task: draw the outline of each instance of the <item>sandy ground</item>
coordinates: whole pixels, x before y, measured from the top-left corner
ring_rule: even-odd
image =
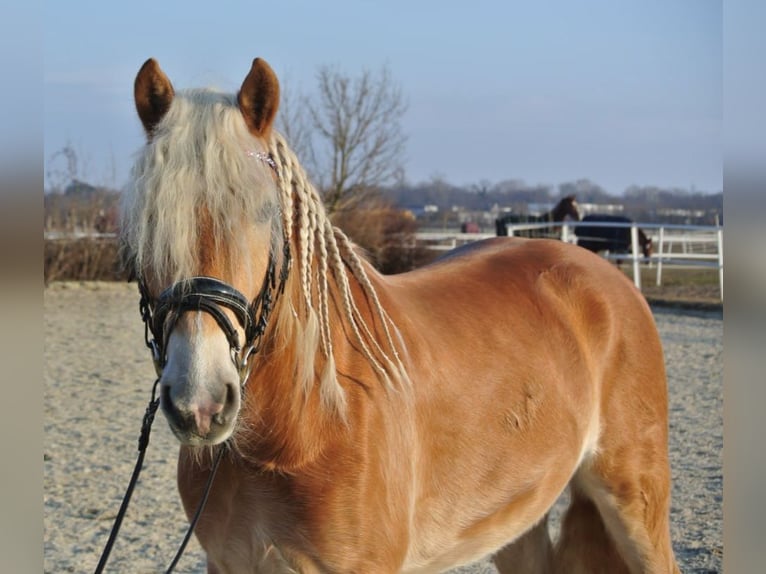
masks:
[[[135,284],[113,283],[56,283],[45,290],[44,499],[44,572],[93,572],[106,541],[136,459],[138,433],[154,379],[150,357],[143,343],[143,327],[138,314],[138,298]],[[670,393],[670,446],[673,477],[672,532],[674,546],[682,573],[721,572],[723,551],[722,472],[723,422],[723,324],[721,312],[694,312],[656,308],[654,313],[665,347]],[[185,533],[186,522],[175,485],[176,442],[160,412],[155,422],[142,474],[106,571],[111,572],[152,573],[165,570]],[[198,544],[192,540],[176,572],[205,572],[204,557]],[[463,574],[490,574],[496,570],[486,561],[453,571]]]

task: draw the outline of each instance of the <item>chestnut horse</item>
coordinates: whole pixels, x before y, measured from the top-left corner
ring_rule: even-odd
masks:
[[[279,100],[278,78],[264,61],[256,58],[237,95],[201,89],[177,93],[154,59],[146,61],[135,81],[135,104],[147,136],[122,208],[122,242],[139,278],[148,325],[153,333],[162,409],[180,444],[177,485],[188,515],[195,511],[216,454],[226,449],[195,533],[206,554],[210,573],[270,572],[357,573],[439,572],[491,555],[500,572],[677,572],[670,540],[667,393],[662,349],[648,304],[620,271],[588,251],[559,241],[495,238],[472,244],[424,268],[392,277],[379,274],[327,217],[319,195],[280,135],[272,128]],[[554,546],[545,522],[550,508],[568,486],[572,500]]]

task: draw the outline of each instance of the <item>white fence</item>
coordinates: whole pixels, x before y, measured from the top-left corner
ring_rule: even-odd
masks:
[[[641,265],[647,265],[656,269],[656,285],[661,286],[663,269],[668,266],[680,268],[710,267],[718,269],[720,297],[723,301],[723,226],[708,226],[638,223],[586,222],[568,221],[553,223],[540,223],[508,224],[508,235],[515,235],[531,230],[545,230],[566,242],[577,244],[577,237],[574,232],[574,228],[580,225],[599,227],[630,228],[632,251],[628,254],[603,253],[603,257],[613,260],[630,261],[633,268],[634,284],[641,289]],[[416,233],[416,241],[421,245],[433,250],[449,250],[474,241],[494,237],[495,233],[462,233],[455,231],[428,231]],[[638,231],[639,227],[652,241],[652,253],[650,257],[644,257],[640,248]]]
[[[567,242],[577,244],[577,238],[573,229],[579,225],[630,228],[632,252],[628,254],[605,253],[604,257],[613,260],[630,260],[632,264],[634,283],[641,290],[641,265],[647,265],[656,269],[656,285],[661,286],[663,269],[668,266],[679,268],[711,267],[718,269],[720,299],[723,300],[723,226],[675,225],[671,224],[582,222],[566,221],[568,222],[508,224],[508,235],[515,235],[525,231],[549,229],[549,234]],[[480,240],[495,237],[495,233],[463,233],[456,231],[424,231],[416,234],[416,242],[429,249],[445,251]],[[45,239],[76,238],[80,237],[111,238],[115,234],[44,232]],[[653,252],[649,258],[643,257],[639,243],[638,228],[652,239]]]
[[[44,240],[64,240],[87,239],[113,239],[117,237],[117,234],[113,232],[103,233],[93,231],[73,230],[75,231],[47,230],[44,233]]]

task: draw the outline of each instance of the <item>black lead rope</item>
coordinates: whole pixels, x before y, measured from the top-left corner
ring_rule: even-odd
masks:
[[[215,460],[203,492],[203,495],[184,538],[173,560],[165,573],[170,574],[173,570],[182,556],[205,506],[211,489],[212,483],[225,449],[223,444],[218,450]]]
[[[94,574],[102,574],[119,531],[142,468],[146,449],[149,443],[151,427],[161,399],[156,398],[156,390],[159,380],[159,376],[152,387],[152,396],[144,415],[138,445],[139,454],[128,486],[108,539]],[[165,573],[169,574],[173,571],[185,550],[206,503],[211,489],[212,483],[225,450],[223,445],[218,451],[204,489],[202,497],[193,518],[182,542],[172,562]]]
[[[94,573],[99,574],[103,571],[120,528],[143,464],[146,449],[149,443],[149,437],[152,423],[159,405],[159,398],[156,398],[156,390],[159,380],[159,376],[153,385],[151,401],[147,407],[143,418],[138,447],[139,453],[130,481],[114,523],[108,540],[103,551],[99,562]]]

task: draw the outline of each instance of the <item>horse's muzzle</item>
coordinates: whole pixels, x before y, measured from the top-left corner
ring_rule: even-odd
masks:
[[[239,410],[240,400],[238,384],[231,383],[224,385],[222,395],[217,399],[212,398],[204,399],[194,398],[190,400],[185,400],[182,394],[174,392],[172,386],[161,383],[160,391],[161,407],[172,431],[182,444],[193,446],[213,445],[223,442],[232,434]]]

